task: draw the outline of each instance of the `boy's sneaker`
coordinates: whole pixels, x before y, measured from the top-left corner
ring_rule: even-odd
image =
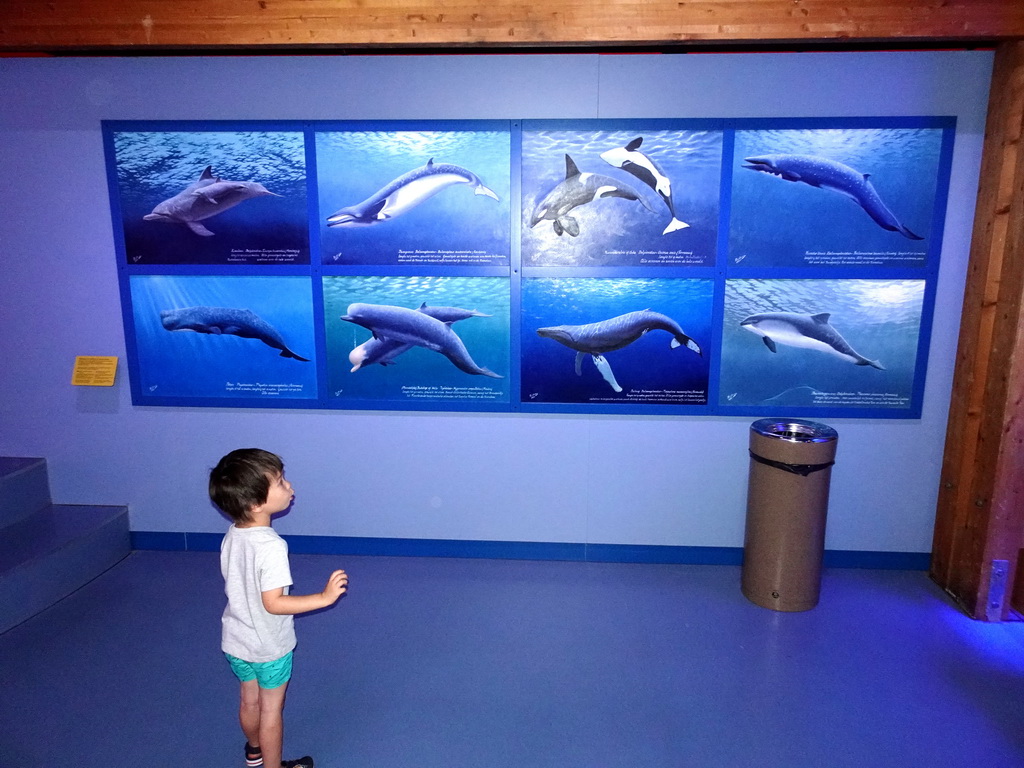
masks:
[[[314,768],[314,762],[312,758],[308,756],[295,760],[281,761],[282,768]]]
[[[260,747],[253,747],[246,740],[245,749],[245,761],[247,768],[258,768],[263,765],[263,759]]]

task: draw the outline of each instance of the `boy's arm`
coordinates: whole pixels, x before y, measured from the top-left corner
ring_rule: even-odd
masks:
[[[268,612],[275,615],[292,615],[299,614],[330,606],[336,602],[347,590],[348,579],[344,570],[336,570],[330,575],[324,590],[320,593],[316,593],[305,595],[284,595],[284,587],[261,592],[263,605]]]

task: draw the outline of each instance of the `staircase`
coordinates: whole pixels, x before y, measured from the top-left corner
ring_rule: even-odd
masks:
[[[51,503],[46,462],[43,458],[0,457],[0,633],[7,631],[70,594],[127,556],[130,552],[128,515],[126,506],[59,505]]]

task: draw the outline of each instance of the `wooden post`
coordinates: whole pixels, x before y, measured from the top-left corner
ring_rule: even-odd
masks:
[[[1021,326],[1021,307],[1024,296],[1024,41],[1002,42],[996,52],[982,162],[980,187],[970,256],[938,504],[930,575],[974,618],[996,622],[1009,616],[1020,552],[1024,542],[1024,330]]]

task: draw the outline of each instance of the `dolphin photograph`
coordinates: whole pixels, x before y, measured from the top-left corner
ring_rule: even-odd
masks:
[[[731,279],[726,281],[720,383],[721,404],[736,406],[772,405],[784,402],[793,405],[860,408],[908,408],[914,395],[915,379],[921,363],[919,344],[924,303],[924,280],[840,279]]]
[[[716,258],[723,132],[674,128],[670,122],[578,121],[524,121],[522,137],[522,264],[538,266],[711,266]]]
[[[678,219],[672,197],[671,180],[653,159],[640,150],[643,140],[643,136],[638,136],[623,147],[617,147],[601,153],[601,158],[613,166],[621,169],[635,176],[658,193],[672,217],[663,230],[663,235],[689,227],[687,223]]]
[[[510,260],[511,139],[507,123],[479,123],[479,129],[376,131],[361,128],[317,131],[314,135],[317,163],[317,189],[323,265],[398,265],[505,266]]]
[[[510,286],[508,277],[417,276],[328,276],[322,277],[329,397],[342,401],[385,403],[440,402],[470,406],[491,403],[510,403]]]
[[[522,402],[574,403],[599,402],[705,404],[710,370],[713,280],[672,278],[531,278],[523,280],[522,359]]]
[[[941,200],[936,200],[943,163],[944,128],[922,128],[750,130],[736,130],[733,157],[728,265],[747,267],[804,267],[828,270],[833,268],[924,267],[933,253],[933,227]]]
[[[131,265],[170,264],[308,264],[310,259],[304,135],[294,131],[124,131],[112,132],[112,173],[116,180],[115,216],[121,220],[126,262]]]
[[[258,182],[225,180],[213,175],[211,166],[207,166],[196,181],[188,186],[181,192],[155,206],[152,212],[144,216],[143,220],[185,225],[198,236],[211,237],[215,234],[199,222],[217,215],[249,199],[265,196],[278,196]]]
[[[130,279],[134,344],[139,359],[140,385],[146,394],[161,397],[288,399],[317,398],[316,346],[311,278],[303,276],[237,276],[133,275]]]

